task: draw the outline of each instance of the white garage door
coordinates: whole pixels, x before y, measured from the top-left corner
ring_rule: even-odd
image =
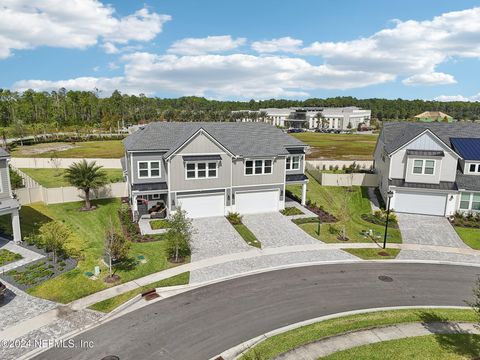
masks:
[[[213,194],[192,195],[178,196],[177,199],[178,203],[181,207],[181,208],[187,212],[187,216],[191,218],[211,217],[216,216],[224,216],[224,206],[225,202],[224,193],[217,193]]]
[[[243,214],[261,213],[268,212],[274,212],[279,210],[279,190],[270,190],[268,191],[240,192],[236,192],[235,195],[236,212]]]
[[[415,213],[420,214],[445,216],[445,210],[447,197],[445,194],[409,193],[396,192],[395,197],[394,210],[398,212]]]

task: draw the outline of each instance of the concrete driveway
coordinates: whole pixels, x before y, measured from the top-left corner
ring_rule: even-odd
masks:
[[[192,236],[192,261],[197,261],[207,258],[245,251],[251,250],[253,248],[248,245],[245,242],[225,217],[210,217],[208,218],[203,218],[193,219],[192,222],[194,232]]]
[[[463,242],[446,218],[437,216],[432,216],[413,214],[396,213],[400,230],[402,235],[403,243],[410,244],[432,245],[462,248],[469,248]]]
[[[298,245],[319,244],[321,242],[311,237],[291,221],[291,218],[285,216],[278,212],[271,212],[273,213],[268,213],[245,215],[243,217],[243,222],[256,236],[262,244],[262,248]]]

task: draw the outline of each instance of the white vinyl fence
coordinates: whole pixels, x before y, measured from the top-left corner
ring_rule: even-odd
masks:
[[[307,160],[306,163],[311,166],[319,170],[330,170],[330,167],[334,168],[336,165],[341,170],[344,166],[347,167],[354,164],[358,165],[360,168],[368,170],[373,166],[373,161],[361,161],[363,160],[358,161],[350,160],[352,161],[346,160]]]
[[[342,186],[346,187],[350,186],[354,186],[379,187],[379,179],[377,174],[365,173],[355,173],[345,174],[327,173],[321,171],[322,167],[313,166],[311,162],[307,162],[306,167],[307,171],[323,186]]]
[[[12,157],[10,160],[11,165],[16,168],[67,168],[73,164],[83,160],[82,158],[22,158]],[[94,161],[100,166],[111,169],[122,169],[120,159],[87,158],[85,160],[90,161],[88,162]]]
[[[84,200],[84,192],[72,187],[46,188],[42,186],[36,187],[28,187],[17,189],[13,191],[21,205],[29,204],[35,202],[43,202],[47,204],[51,204],[71,202],[82,201]],[[91,199],[100,199],[126,197],[127,195],[127,184],[124,182],[115,183],[109,184],[100,189],[91,192]]]

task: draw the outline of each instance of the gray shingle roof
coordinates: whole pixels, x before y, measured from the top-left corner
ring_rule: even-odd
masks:
[[[380,139],[385,145],[385,149],[389,154],[396,150],[423,132],[428,129],[438,137],[450,147],[451,147],[450,138],[480,138],[480,123],[461,122],[447,123],[395,122],[384,123]]]
[[[480,191],[480,176],[478,175],[467,175],[463,174],[459,171],[457,171],[456,180],[457,185],[458,189],[462,189],[476,191]]]
[[[457,186],[455,182],[441,182],[438,184],[423,183],[411,182],[407,182],[406,183],[404,179],[390,179],[389,181],[389,185],[396,186],[396,187],[413,188],[433,189],[444,190],[457,190]]]
[[[198,131],[202,129],[210,135],[232,153],[237,156],[249,157],[264,156],[274,156],[282,154],[289,154],[286,148],[298,146],[308,146],[300,141],[269,124],[263,123],[216,122],[155,122],[147,125],[142,129],[130,135],[124,140],[124,144],[127,151],[155,150],[167,150],[167,153],[163,156],[167,157]]]

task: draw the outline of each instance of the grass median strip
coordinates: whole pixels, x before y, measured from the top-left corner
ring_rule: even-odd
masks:
[[[242,237],[248,245],[254,246],[258,248],[261,248],[261,244],[256,237],[250,230],[246,225],[242,224],[235,224],[237,225],[233,225],[233,226],[236,230]]]
[[[412,359],[437,360],[476,359],[479,353],[480,335],[468,334],[443,334],[439,335],[431,335],[400,339],[356,347],[346,350],[338,352],[322,358],[324,360],[348,360],[352,359],[359,360],[408,360]]]
[[[189,283],[190,272],[185,272],[178,275],[138,288],[116,296],[91,305],[89,309],[107,313],[113,310],[124,303],[147,290],[154,288],[167,287],[171,286],[184,285]]]
[[[283,353],[293,349],[318,340],[322,338],[358,330],[391,325],[402,323],[421,322],[456,321],[477,322],[478,318],[475,312],[470,309],[407,309],[405,310],[380,311],[347,316],[323,321],[288,331],[284,333],[273,336],[260,343],[248,351],[241,359],[245,360],[258,359],[266,360],[274,358]]]
[[[401,249],[392,249],[370,248],[352,248],[350,249],[341,249],[347,252],[364,260],[380,260],[384,259],[386,260],[391,259],[395,259]]]
[[[2,266],[8,263],[19,260],[23,258],[22,255],[12,252],[6,249],[0,249],[0,266]]]

